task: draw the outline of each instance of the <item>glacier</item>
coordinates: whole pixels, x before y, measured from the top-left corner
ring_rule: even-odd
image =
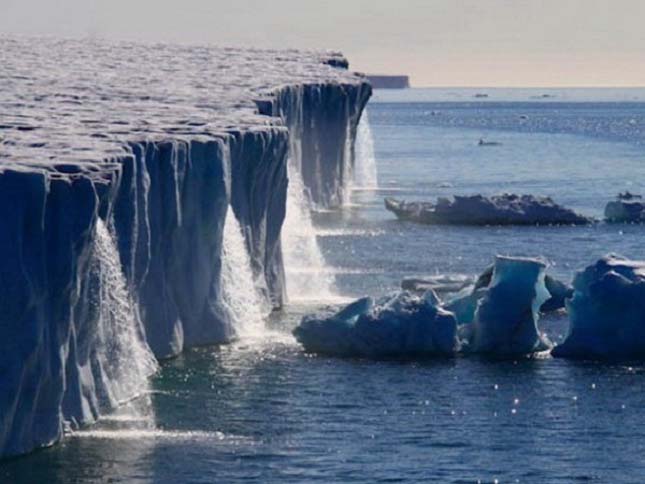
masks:
[[[564,341],[553,349],[552,353],[554,357],[607,360],[642,360],[645,356],[645,262],[632,260],[616,255],[609,254],[575,275],[574,282],[574,295],[567,303],[570,321],[568,333]]]
[[[155,369],[155,359],[173,357],[188,346],[228,342],[257,328],[258,318],[286,302],[288,261],[296,259],[298,251],[281,233],[289,207],[333,207],[345,202],[355,158],[355,136],[372,88],[363,76],[348,71],[348,63],[339,53],[269,50],[123,42],[18,38],[0,37],[0,230],[0,457],[18,455],[61,440],[64,428],[84,426],[146,390],[146,377]],[[254,304],[251,326],[241,326],[240,306]],[[253,290],[249,300],[236,299],[240,288]],[[232,273],[231,264],[244,264],[239,280]],[[295,201],[291,180],[303,180]]]

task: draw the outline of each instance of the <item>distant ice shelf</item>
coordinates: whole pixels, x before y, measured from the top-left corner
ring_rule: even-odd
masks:
[[[301,178],[303,196],[296,203],[328,207],[343,203],[351,183],[357,128],[372,88],[365,78],[347,70],[348,63],[339,53],[266,50],[79,40],[36,39],[0,37],[0,381],[0,457],[21,454],[60,440],[64,424],[85,425],[144,389],[136,383],[150,370],[150,349],[158,359],[177,355],[185,346],[225,342],[254,328],[237,326],[240,305],[257,300],[254,316],[284,303],[286,296],[284,260],[297,259],[280,235],[288,204],[290,179]],[[233,280],[231,266],[242,264],[243,281]],[[255,290],[244,299],[233,293],[241,287]],[[115,317],[105,305],[115,304],[126,318]]]

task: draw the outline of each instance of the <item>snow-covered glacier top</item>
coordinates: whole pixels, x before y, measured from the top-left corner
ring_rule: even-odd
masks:
[[[151,44],[97,40],[71,40],[0,37],[0,170],[4,168],[69,172],[63,164],[73,164],[73,171],[101,171],[108,166],[104,163],[130,152],[129,143],[167,139],[190,139],[222,136],[225,132],[274,126],[279,130],[280,119],[260,115],[255,101],[267,97],[282,86],[315,83],[360,83],[364,78],[341,68],[348,64],[339,53],[324,51],[270,50],[190,45]]]

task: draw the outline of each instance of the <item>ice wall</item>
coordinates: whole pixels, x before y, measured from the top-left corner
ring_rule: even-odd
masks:
[[[64,420],[79,424],[94,420],[99,414],[131,396],[142,375],[152,368],[136,317],[127,301],[121,301],[124,279],[119,279],[120,266],[114,266],[118,254],[105,255],[114,246],[107,228],[98,223],[99,212],[109,213],[108,207],[119,172],[119,166],[106,164],[92,169],[64,167],[65,173],[55,173],[43,166],[37,169],[14,166],[0,168],[0,207],[1,215],[0,246],[3,256],[0,273],[0,456],[16,455],[56,441],[61,437]],[[126,355],[131,361],[122,361]]]
[[[318,244],[310,213],[311,209],[336,207],[347,203],[353,185],[357,155],[355,147],[359,124],[365,106],[371,95],[371,86],[365,80],[357,83],[307,83],[285,86],[256,101],[261,113],[282,118],[290,132],[288,172],[289,182],[285,221],[282,236],[287,292],[291,301],[327,301],[335,298],[335,280],[333,274],[328,272],[324,258]]]
[[[276,91],[272,97],[259,105],[262,113],[281,116],[289,128],[292,138],[291,156],[302,177],[303,184],[313,205],[326,208],[342,205],[347,199],[347,192],[351,187],[355,158],[355,142],[360,119],[364,108],[372,93],[371,85],[366,80],[355,83],[316,83],[288,86]]]
[[[226,342],[244,333],[240,322],[284,303],[286,291],[281,230],[286,213],[289,179],[300,176],[316,197],[296,200],[304,214],[310,201],[332,205],[341,199],[360,113],[369,95],[369,84],[345,69],[348,63],[338,54],[319,52],[284,52],[191,46],[20,39],[0,38],[0,85],[0,249],[0,457],[24,453],[59,440],[65,425],[84,425],[145,390],[147,374],[154,368],[150,350],[159,358],[174,356],[186,346]],[[247,298],[256,300],[251,312],[242,314]],[[281,109],[266,112],[266,98]]]

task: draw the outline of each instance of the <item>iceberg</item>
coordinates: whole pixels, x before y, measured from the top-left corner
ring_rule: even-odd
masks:
[[[546,264],[538,259],[496,256],[490,283],[484,295],[477,305],[472,325],[469,351],[503,356],[526,355],[550,349],[551,344],[545,335],[540,332],[537,326],[540,306],[550,297],[544,282]]]
[[[617,255],[609,255],[602,258],[576,275],[573,282],[574,291],[573,298],[567,301],[570,323],[568,333],[563,343],[555,347],[551,353],[555,357],[608,360],[645,359],[645,261],[630,260]]]
[[[608,202],[604,212],[606,221],[612,223],[641,223],[645,222],[645,202],[641,195],[633,194],[629,192],[619,193],[615,200]]]
[[[395,214],[398,219],[425,224],[476,225],[579,225],[593,223],[593,219],[577,213],[556,203],[549,197],[538,197],[531,195],[502,194],[488,197],[482,195],[462,196],[455,196],[451,198],[439,198],[436,203],[426,202],[408,202],[389,198],[385,198],[385,208]]]
[[[478,277],[474,284],[469,284],[461,288],[455,294],[447,294],[444,301],[444,307],[450,311],[454,312],[458,320],[459,324],[469,324],[473,322],[478,303],[486,294],[491,283],[494,271],[494,264],[486,268]],[[565,308],[565,303],[566,299],[572,297],[573,291],[572,287],[554,278],[547,273],[544,277],[544,284],[548,292],[548,298],[541,305],[539,309],[541,313],[547,313],[557,311]]]
[[[370,297],[359,299],[331,316],[305,316],[292,333],[308,352],[337,356],[365,357],[369,358],[451,356],[459,352],[480,353],[498,356],[512,356],[529,355],[550,349],[552,344],[538,329],[539,308],[550,296],[545,284],[545,263],[537,259],[497,256],[488,283],[475,286],[467,297],[461,297],[458,303],[449,303],[443,306],[435,292],[431,289],[422,294],[403,291],[388,296],[376,302]]]
[[[457,333],[457,325],[454,315],[442,309],[435,294],[430,291],[421,296],[405,291],[385,297],[377,302],[369,297],[360,299],[347,306],[339,312],[329,317],[313,316],[305,316],[292,333],[308,352],[334,356],[375,358],[452,356],[459,350],[460,344]]]

